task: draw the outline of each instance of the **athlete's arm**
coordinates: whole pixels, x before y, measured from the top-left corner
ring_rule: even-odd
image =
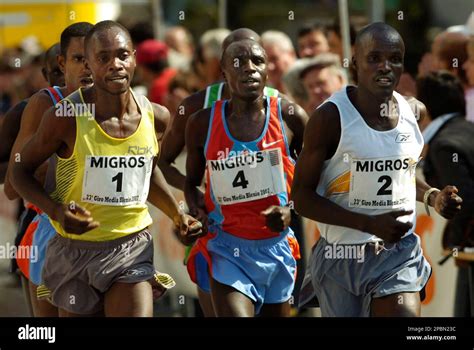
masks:
[[[77,204],[71,205],[57,202],[50,198],[43,188],[43,185],[35,179],[34,174],[35,170],[46,160],[53,154],[58,151],[63,147],[67,147],[67,142],[66,138],[71,134],[71,128],[75,130],[73,126],[76,121],[72,118],[57,118],[55,107],[51,107],[46,112],[41,119],[40,125],[37,131],[29,141],[28,140],[21,152],[21,161],[11,163],[12,184],[20,196],[36,205],[45,212],[48,216],[62,225],[66,232],[80,234],[98,227],[99,223],[94,222],[89,212],[84,209]]]
[[[329,224],[347,227],[374,234],[390,243],[399,240],[411,227],[411,223],[403,223],[396,220],[397,216],[410,215],[410,211],[401,210],[375,216],[371,216],[350,211],[343,208],[315,192],[320,180],[324,161],[331,158],[335,153],[340,137],[340,121],[337,108],[331,103],[325,103],[314,112],[306,127],[304,139],[304,146],[297,161],[292,190],[295,207],[299,214],[313,220]]]
[[[291,102],[294,102],[294,100],[289,96],[279,91],[278,97],[280,97],[283,101],[283,99]]]
[[[11,152],[8,168],[11,169],[13,163],[22,161],[23,155],[21,151],[28,140],[34,135],[37,130],[41,120],[41,117],[46,110],[52,106],[51,98],[46,93],[42,92],[38,92],[31,97],[26,106],[22,115],[20,128]],[[4,190],[10,200],[20,197],[11,184],[11,180],[8,169],[7,171]],[[40,181],[45,179],[39,179]]]
[[[207,229],[207,214],[204,205],[202,193],[200,189],[205,170],[206,162],[204,151],[204,147],[206,140],[210,117],[210,108],[201,110],[191,116],[186,127],[186,147],[187,151],[186,168],[186,177],[184,194],[191,214],[203,223],[205,232]]]
[[[295,158],[301,150],[303,142],[304,130],[308,120],[308,117],[305,111],[297,104],[286,99],[282,99],[281,104],[282,118],[285,124],[288,128],[287,136],[290,150],[290,155]],[[291,212],[289,207],[275,206],[271,206],[260,213],[266,217],[266,226],[274,232],[280,232],[286,229],[291,223]]]
[[[443,185],[451,183],[456,184],[456,188],[462,196],[462,208],[457,215],[454,215],[458,210],[447,209],[448,215],[451,214],[451,217],[454,216],[451,222],[451,230],[460,230],[468,226],[474,212],[474,179],[470,173],[470,168],[468,159],[462,150],[460,151],[457,145],[451,145],[450,141],[446,142],[438,142],[434,141],[430,146],[430,150],[435,156],[431,158],[439,183]],[[453,154],[458,154],[457,164],[453,165]],[[466,233],[464,232],[459,232],[455,235],[460,238]]]
[[[288,135],[289,140],[288,141],[291,155],[296,158],[300,152],[302,148],[304,136],[304,131],[309,118],[307,114],[302,107],[295,103],[286,99],[281,99],[282,118],[285,123],[289,128],[292,136]]]
[[[428,205],[434,207],[439,214],[447,219],[453,218],[461,209],[461,203],[464,201],[457,195],[458,189],[454,186],[446,186],[440,191],[435,191],[431,193],[428,199]],[[405,97],[417,120],[419,125],[426,125],[427,120],[427,110],[425,105],[420,101],[413,97]],[[432,187],[424,181],[417,178],[416,181],[416,195],[417,201],[423,202],[425,192]],[[446,153],[443,153],[442,150],[433,150],[430,152],[436,152],[437,156],[435,159],[442,160]],[[452,176],[446,179],[446,183],[457,183],[455,174],[452,174]],[[446,164],[451,164],[451,156],[448,156],[448,161]],[[449,165],[447,167],[442,169],[449,169]],[[445,171],[441,171],[440,173],[445,173]],[[438,152],[440,153],[438,157]]]
[[[179,155],[185,146],[185,132],[186,124],[190,116],[197,111],[202,108],[205,93],[200,91],[186,98],[185,98],[179,106],[172,120],[171,126],[166,134],[162,144],[161,153],[158,163],[159,166],[168,183],[172,186],[183,191],[184,191],[185,176],[172,164]]]
[[[160,169],[156,164],[156,160],[155,158],[153,165],[154,170],[152,175],[148,200],[151,203],[168,216],[179,230],[181,239],[198,239],[202,234],[201,226],[198,221],[188,215],[185,214],[172,194],[170,189]],[[155,121],[155,131],[157,139],[160,144],[166,131],[170,117],[169,111],[164,107],[157,104],[152,104],[154,109]]]
[[[154,168],[150,186],[148,201],[154,205],[172,219],[177,216],[179,216],[181,211],[177,202],[166,183],[159,167],[155,166],[157,159],[154,159],[153,170]],[[155,119],[155,132],[158,143],[160,145],[167,128],[170,118],[169,111],[164,107],[158,104],[152,103]]]
[[[442,216],[447,219],[451,219],[461,210],[462,198],[457,195],[458,191],[457,187],[449,185],[444,187],[441,191],[434,191],[429,195],[428,200],[428,205],[434,207],[436,211]],[[417,201],[422,202],[424,201],[424,194],[432,187],[423,180],[418,178],[416,180],[416,197]],[[449,182],[452,182],[456,179],[450,179]]]
[[[4,183],[6,173],[9,159],[13,145],[20,129],[21,120],[22,114],[28,101],[23,100],[10,109],[2,118],[2,122],[0,128],[0,184]]]

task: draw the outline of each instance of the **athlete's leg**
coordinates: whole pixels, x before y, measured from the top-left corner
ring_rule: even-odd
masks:
[[[291,308],[289,301],[286,302],[278,304],[264,304],[261,309],[260,316],[265,317],[288,317],[290,316]]]
[[[104,309],[106,317],[153,317],[153,298],[151,284],[147,281],[142,281],[144,282],[132,283],[115,282],[109,290],[105,294],[105,300]]]
[[[38,300],[37,295],[37,286],[29,280],[29,291],[31,304],[33,309],[33,313],[34,317],[58,317],[58,310],[56,307],[46,300]]]
[[[294,299],[295,300],[299,300],[299,296],[300,290],[302,285],[306,270],[306,242],[303,227],[302,218],[292,210],[291,215],[291,224],[290,226],[299,245],[299,250],[300,258],[296,261],[297,265],[297,273],[296,277],[295,286],[292,294]]]
[[[28,279],[22,274],[20,274],[21,278],[22,292],[23,290],[24,299],[26,302],[26,304],[29,316],[32,317],[34,316],[33,309],[31,302],[30,292],[29,283]]]
[[[205,291],[198,287],[197,286],[197,291],[200,305],[202,310],[205,317],[216,317],[216,312],[215,314],[213,306],[212,302],[212,298],[211,293],[209,293]]]
[[[227,285],[222,284],[211,278],[211,291],[213,306],[217,317],[253,317],[255,314],[253,301],[242,293]]]
[[[378,298],[371,299],[371,317],[419,317],[421,313],[421,305],[419,292],[408,292],[404,293],[398,293]]]

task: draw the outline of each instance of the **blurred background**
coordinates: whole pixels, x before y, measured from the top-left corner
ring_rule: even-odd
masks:
[[[41,73],[43,51],[59,41],[60,33],[70,24],[82,21],[94,23],[105,19],[118,21],[128,28],[140,56],[133,85],[135,90],[146,95],[153,101],[165,105],[173,115],[184,98],[208,85],[221,79],[219,66],[220,52],[215,43],[220,43],[230,30],[246,26],[261,34],[269,60],[269,84],[293,98],[310,113],[333,92],[329,90],[330,82],[321,87],[312,80],[311,67],[316,66],[320,74],[321,60],[327,60],[339,69],[334,82],[335,91],[348,83],[355,83],[350,70],[350,52],[356,31],[366,24],[376,21],[384,21],[397,29],[406,42],[405,71],[397,91],[408,96],[417,96],[416,79],[438,69],[447,69],[460,80],[466,94],[467,118],[474,120],[474,48],[468,45],[474,32],[474,2],[470,0],[338,0],[104,0],[90,1],[60,0],[42,1],[0,0],[0,128],[5,114],[12,106],[48,85]],[[194,287],[190,281],[183,263],[184,249],[176,240],[171,231],[171,222],[153,209],[156,265],[162,271],[170,273],[177,280],[177,286],[156,304],[156,316],[189,316],[200,315]],[[428,296],[423,305],[423,316],[453,316],[454,310],[456,269],[453,259],[441,266],[436,263],[442,256],[442,235],[446,222],[437,215],[428,218],[420,205],[417,232],[422,236],[425,253],[434,266],[433,276],[428,287]],[[0,316],[28,316],[17,275],[8,272],[10,262],[4,257],[0,263]],[[0,184],[0,247],[13,242],[16,231],[16,222],[21,205],[20,201],[8,201]],[[304,221],[305,250],[307,254],[318,236],[315,223]],[[184,170],[184,154],[176,160],[176,167]],[[315,315],[314,310],[299,311],[295,309],[295,314]],[[183,200],[182,192],[175,190],[176,198]],[[459,40],[461,48],[449,48],[450,43],[456,46]],[[467,54],[472,51],[472,58]]]

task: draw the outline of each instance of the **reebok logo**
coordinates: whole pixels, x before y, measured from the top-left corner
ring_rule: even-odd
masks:
[[[399,133],[396,138],[396,142],[399,143],[407,143],[412,142],[412,134],[408,133]]]
[[[140,269],[128,269],[130,270],[126,270],[126,272],[122,275],[127,276],[140,276],[145,274],[146,272],[144,270]]]
[[[129,146],[128,150],[128,154],[133,155],[151,155],[153,154],[152,150],[152,146],[145,147],[135,146]]]
[[[262,143],[262,147],[264,148],[267,148],[276,144],[280,142],[281,141],[283,140],[281,139],[279,139],[279,140],[268,143],[266,143],[265,139]]]

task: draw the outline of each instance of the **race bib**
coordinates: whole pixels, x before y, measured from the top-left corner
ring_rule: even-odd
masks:
[[[138,156],[128,156],[86,156],[85,167],[82,191],[82,201],[90,203],[115,206],[121,206],[142,204],[146,202],[148,195],[153,159],[152,157]]]
[[[415,169],[417,162],[410,157],[394,157],[367,159],[357,159],[353,158],[351,161],[351,178],[349,196],[349,207],[373,209],[395,209],[411,205],[415,206],[416,196],[416,186]]]
[[[261,199],[286,191],[283,169],[281,149],[278,148],[274,149],[245,153],[237,156],[219,160],[208,160],[207,168],[210,173],[210,180],[214,196],[217,202],[221,205],[227,205]]]

